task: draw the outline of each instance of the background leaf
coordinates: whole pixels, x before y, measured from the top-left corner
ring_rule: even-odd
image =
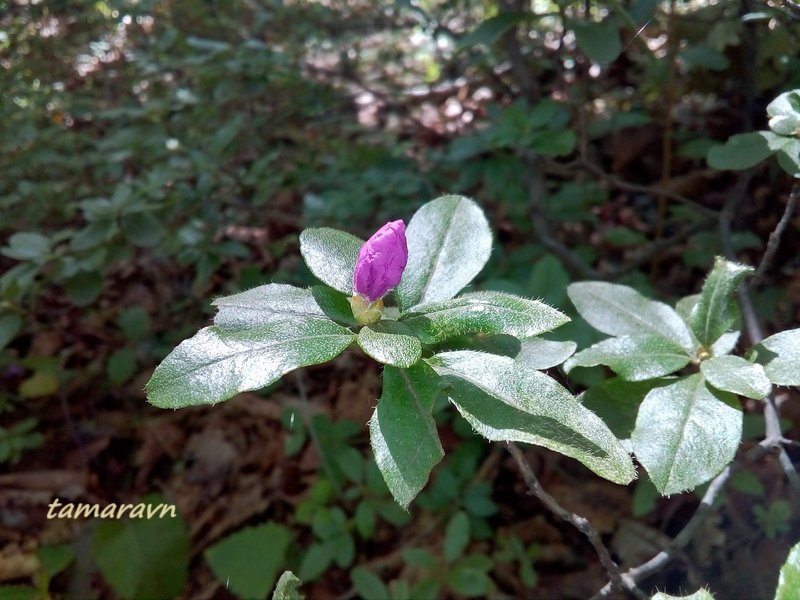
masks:
[[[406,230],[409,253],[408,263],[396,292],[401,307],[406,308],[422,303],[435,302],[452,298],[479,273],[489,258],[492,242],[492,235],[483,212],[474,201],[462,196],[449,195],[441,197],[422,206],[413,216]]]
[[[444,556],[445,562],[452,563],[464,553],[470,541],[470,523],[468,515],[462,511],[458,511],[450,519],[445,530],[443,545]]]
[[[243,598],[265,598],[275,582],[277,573],[284,563],[286,551],[293,537],[292,531],[287,527],[271,522],[239,530],[206,549],[204,556],[216,578],[228,589]]]
[[[614,61],[622,51],[622,46],[619,33],[619,27],[615,22],[611,21],[601,23],[593,22],[571,21],[569,26],[574,30],[577,46],[592,60],[599,63],[608,63]]]
[[[93,543],[95,559],[105,579],[120,597],[127,599],[175,597],[180,594],[188,578],[189,558],[189,543],[187,527],[182,518],[167,516],[163,518],[138,519],[101,520],[95,529]],[[152,495],[141,499],[146,505],[156,506],[164,502],[164,498]]]
[[[380,578],[365,567],[360,566],[353,569],[350,573],[350,577],[356,592],[363,598],[373,600],[392,600],[387,587]]]
[[[639,409],[635,428],[631,436],[634,453],[645,468],[661,495],[669,495],[691,489],[713,477],[732,461],[741,440],[742,422],[741,408],[734,396],[709,389],[701,375],[695,374],[663,387],[654,388],[646,396]]]
[[[490,45],[497,41],[501,36],[509,30],[530,17],[529,13],[523,12],[512,12],[508,11],[489,18],[483,21],[474,29],[459,39],[458,44],[460,48],[467,48],[479,44]]]

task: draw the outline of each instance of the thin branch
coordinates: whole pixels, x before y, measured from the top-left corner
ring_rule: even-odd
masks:
[[[780,0],[780,6],[785,14],[795,20],[800,20],[800,3],[795,0]]]
[[[606,571],[609,575],[614,589],[628,591],[638,598],[647,599],[648,597],[636,584],[631,578],[624,576],[610,554],[597,531],[586,518],[571,512],[562,507],[554,498],[543,489],[538,479],[520,449],[512,442],[507,442],[506,446],[516,463],[531,494],[541,501],[551,512],[574,527],[584,535],[593,547]]]
[[[713,216],[685,227],[670,237],[656,240],[639,250],[624,264],[613,270],[598,270],[589,265],[573,251],[551,234],[553,228],[550,223],[542,202],[545,192],[545,185],[539,167],[538,158],[531,156],[526,156],[529,197],[532,216],[532,226],[539,240],[545,248],[560,258],[567,268],[583,277],[592,279],[615,280],[633,271],[652,260],[657,255],[694,234],[710,227],[717,218],[717,213],[703,207],[705,212],[710,212]],[[638,191],[651,189],[646,186],[622,183],[629,189],[635,187]],[[594,167],[583,165],[589,170],[593,172]],[[685,198],[688,203],[694,202]]]
[[[624,572],[621,576],[637,583],[661,570],[674,559],[677,555],[692,539],[708,514],[713,510],[717,501],[733,474],[748,464],[769,453],[775,451],[779,448],[780,440],[767,438],[758,445],[752,448],[740,459],[729,465],[715,478],[711,482],[698,507],[689,521],[667,547],[645,563]],[[609,597],[614,590],[613,580],[593,596],[591,600],[599,600]]]
[[[728,259],[732,260],[736,259],[732,243],[732,221],[745,195],[749,182],[752,177],[752,171],[746,173],[736,184],[720,214],[720,229],[724,251]],[[751,345],[759,344],[764,338],[763,329],[754,308],[747,283],[743,283],[739,288],[738,297],[743,318]],[[765,400],[763,409],[766,423],[766,431],[767,439],[778,440],[783,438],[780,429],[780,415],[773,391]],[[791,487],[796,495],[800,498],[800,476],[783,445],[778,444],[778,461]],[[797,187],[796,183],[792,195]]]
[[[770,235],[768,240],[766,249],[761,261],[759,264],[754,276],[754,281],[757,282],[761,281],[774,260],[781,239],[792,218],[795,209],[800,199],[800,181],[795,181],[793,185],[783,214],[775,228]]]
[[[534,102],[539,99],[540,94],[535,80],[532,76],[530,67],[527,63],[520,46],[518,37],[518,26],[513,26],[503,34],[502,39],[504,49],[511,65],[511,70],[512,80],[518,85],[523,97],[530,102]],[[505,13],[521,11],[523,10],[521,6],[512,6],[510,0],[505,0],[500,3],[501,8],[500,15]]]
[[[793,445],[797,443],[783,437],[780,428],[780,415],[773,393],[765,399],[764,412],[766,423],[766,434],[765,439],[727,467],[711,482],[698,507],[689,521],[672,541],[668,547],[644,563],[625,572],[621,576],[637,583],[663,569],[692,539],[708,514],[713,510],[725,487],[734,473],[746,465],[769,453],[776,453],[780,464],[792,488],[800,494],[800,478],[785,449],[784,445]],[[726,203],[719,217],[719,223],[723,247],[729,259],[735,259],[732,243],[731,223],[744,197],[753,174],[748,172],[744,174],[730,194]],[[751,343],[755,344],[763,340],[763,332],[754,310],[747,286],[743,285],[740,289],[739,298],[745,323]],[[600,600],[608,597],[614,590],[616,586],[613,579],[594,596],[592,600]]]
[[[719,214],[715,210],[682,195],[672,192],[660,185],[644,185],[626,181],[605,172],[603,168],[588,161],[583,159],[576,165],[609,183],[613,187],[621,190],[639,193],[660,197],[678,202],[706,215],[715,217]]]

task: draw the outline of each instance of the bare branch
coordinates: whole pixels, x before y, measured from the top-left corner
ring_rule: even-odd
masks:
[[[796,180],[793,185],[783,214],[775,228],[770,235],[768,240],[766,249],[761,261],[754,275],[754,281],[757,283],[762,280],[774,259],[782,236],[791,221],[795,209],[800,199],[800,181]]]
[[[723,209],[720,214],[720,229],[724,251],[727,257],[732,260],[736,259],[732,243],[732,232],[731,224],[740,204],[745,196],[752,175],[752,171],[744,174],[738,182],[729,196]],[[754,308],[747,283],[743,283],[740,287],[738,295],[742,315],[751,345],[757,344],[764,339],[763,329]],[[780,428],[780,412],[772,392],[765,401],[763,410],[766,422],[766,431],[767,439],[776,440],[782,439]],[[778,461],[789,483],[796,495],[800,497],[800,476],[782,444],[778,443]],[[799,186],[795,184],[791,196]]]
[[[613,281],[633,271],[652,260],[657,255],[694,234],[710,227],[717,218],[717,212],[702,207],[704,211],[714,216],[687,226],[668,238],[659,239],[640,249],[624,264],[612,270],[598,270],[587,264],[574,252],[551,233],[553,229],[542,203],[545,192],[545,186],[537,157],[527,156],[525,160],[528,167],[527,171],[529,198],[532,216],[532,227],[543,246],[562,260],[568,269],[581,276],[587,278]],[[631,191],[653,190],[649,187],[618,182]],[[583,167],[598,175],[603,172],[594,172],[595,167],[587,164]],[[665,192],[666,197],[683,198]],[[684,199],[688,203],[697,204],[690,200]],[[602,175],[605,179],[611,176]]]
[[[659,196],[666,199],[675,201],[685,205],[701,213],[711,216],[717,217],[717,211],[682,195],[670,191],[659,185],[645,185],[628,182],[606,172],[599,166],[586,161],[582,161],[577,165],[588,171],[599,178],[604,180],[617,189],[650,195],[655,197]]]
[[[646,562],[623,573],[622,578],[630,578],[633,582],[637,583],[661,570],[674,559],[677,555],[692,539],[708,514],[713,510],[717,501],[733,474],[746,465],[779,448],[780,440],[768,438],[749,450],[742,458],[727,466],[717,477],[712,480],[697,509],[689,521],[672,541],[668,547]],[[604,586],[591,600],[598,600],[609,597],[614,590],[613,581]]]
[[[584,534],[593,547],[601,562],[611,579],[613,589],[626,590],[638,598],[644,599],[649,598],[636,584],[631,578],[624,576],[610,554],[597,531],[586,518],[571,512],[562,507],[553,497],[544,490],[522,452],[513,442],[507,442],[506,446],[516,463],[531,494],[541,501],[551,512],[577,529]]]
[[[744,466],[769,453],[776,453],[780,464],[792,488],[800,495],[800,478],[785,449],[785,445],[793,445],[798,443],[783,437],[780,428],[780,414],[773,393],[765,399],[764,412],[766,423],[766,434],[765,439],[727,467],[711,482],[697,509],[689,521],[673,540],[668,547],[646,562],[621,574],[622,578],[628,578],[637,583],[663,569],[691,540],[708,514],[713,510],[716,503],[733,474]],[[724,207],[719,216],[719,224],[724,250],[729,259],[735,259],[732,243],[731,223],[746,192],[753,173],[749,172],[742,176],[730,194]],[[751,343],[755,344],[763,340],[763,332],[754,310],[747,285],[741,285],[739,298],[745,323]],[[594,596],[592,600],[599,600],[609,597],[616,587],[613,579]]]

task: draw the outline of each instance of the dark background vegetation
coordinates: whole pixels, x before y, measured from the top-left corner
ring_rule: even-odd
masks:
[[[732,248],[739,260],[757,265],[789,195],[791,179],[771,160],[743,173],[713,170],[704,162],[707,149],[736,133],[766,128],[765,106],[780,92],[800,87],[800,41],[793,3],[722,0],[493,1],[239,0],[42,1],[0,1],[0,404],[0,582],[9,596],[95,598],[176,596],[192,598],[264,597],[284,567],[298,573],[310,598],[391,597],[587,598],[608,578],[585,539],[530,498],[507,453],[478,439],[444,402],[436,412],[447,457],[407,515],[392,503],[370,456],[365,424],[380,392],[379,368],[353,348],[332,363],[287,376],[279,385],[213,407],[166,412],[148,406],[142,390],[154,366],[173,346],[210,320],[210,299],[271,281],[307,285],[313,279],[298,257],[298,233],[306,226],[334,226],[365,237],[389,219],[408,219],[418,206],[443,193],[466,194],[481,203],[496,234],[493,256],[474,288],[503,290],[543,299],[575,316],[565,294],[566,283],[587,278],[613,279],[665,300],[696,292],[722,245],[718,215],[734,197]],[[780,471],[768,457],[737,478],[719,510],[675,563],[643,586],[678,593],[706,584],[721,598],[771,598],[787,547],[798,538],[798,511]],[[575,462],[531,448],[526,453],[545,487],[565,506],[591,519],[624,567],[639,564],[663,547],[697,507],[696,493],[659,499],[644,476],[626,488],[600,480]],[[800,324],[800,243],[795,216],[772,263],[751,291],[768,334]],[[137,501],[146,494],[178,505],[182,518],[147,525],[45,518],[51,499],[105,504]],[[557,333],[586,345],[597,335],[578,319]],[[797,397],[783,391],[785,424],[797,434]],[[745,425],[748,440],[764,434],[754,401]],[[568,382],[575,394],[603,374],[587,369]]]

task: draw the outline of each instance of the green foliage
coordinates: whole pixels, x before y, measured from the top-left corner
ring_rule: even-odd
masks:
[[[665,494],[707,479],[733,456],[740,410],[728,393],[760,399],[775,385],[800,385],[799,329],[770,336],[743,358],[731,355],[740,337],[732,294],[746,267],[720,261],[687,312],[648,300],[630,288],[603,283],[575,284],[570,296],[589,323],[612,338],[600,341],[579,321],[554,334],[563,342],[534,338],[566,323],[564,289],[573,277],[530,236],[529,157],[545,168],[540,201],[557,238],[575,241],[576,255],[591,263],[633,256],[651,225],[649,190],[636,197],[608,192],[625,170],[642,163],[620,164],[607,136],[617,131],[625,141],[668,108],[678,117],[674,138],[689,169],[705,153],[712,133],[684,118],[695,98],[719,99],[725,76],[754,83],[744,96],[756,104],[797,83],[797,42],[777,9],[743,18],[734,5],[684,6],[670,34],[678,43],[680,105],[662,106],[666,62],[638,43],[664,26],[656,1],[591,6],[561,2],[558,13],[506,12],[495,2],[398,2],[374,18],[367,9],[285,3],[184,3],[79,2],[66,8],[25,2],[1,16],[0,51],[4,52],[2,121],[0,207],[8,215],[0,279],[0,348],[30,371],[15,392],[22,399],[51,396],[77,372],[74,353],[62,352],[48,364],[20,356],[43,323],[36,301],[44,293],[46,314],[62,302],[93,309],[120,339],[85,372],[103,372],[113,387],[125,384],[182,331],[172,324],[200,293],[229,294],[230,272],[245,292],[219,298],[215,323],[178,347],[159,367],[147,388],[151,402],[164,408],[213,403],[273,383],[292,369],[328,360],[353,347],[384,364],[384,387],[369,428],[377,466],[356,448],[364,424],[332,423],[322,416],[285,412],[286,456],[297,455],[310,439],[319,447],[322,474],[295,516],[309,541],[303,574],[315,579],[329,566],[352,567],[355,539],[374,540],[383,521],[399,526],[409,517],[390,498],[406,507],[432,478],[418,502],[449,522],[444,566],[429,550],[421,568],[439,569],[411,587],[405,579],[386,583],[360,566],[349,570],[357,593],[378,597],[486,596],[493,591],[492,558],[464,553],[490,529],[485,519],[496,510],[489,487],[464,475],[475,468],[472,428],[492,439],[519,439],[564,452],[621,484],[634,475],[626,450],[633,450]],[[309,271],[324,283],[307,290],[265,281],[308,277],[293,270],[294,225],[274,227],[272,216],[362,229],[371,220],[409,212],[435,189],[453,189],[489,200],[508,243],[494,249],[491,280],[475,279],[491,254],[492,238],[482,210],[461,195],[441,198],[417,211],[408,230],[413,264],[380,323],[359,329],[347,304],[360,238],[327,227],[304,230],[298,242]],[[769,131],[744,133],[707,153],[712,168],[743,170],[773,155],[786,172],[798,175],[800,97],[794,89],[768,105]],[[182,273],[169,282],[181,300],[166,299],[158,314],[117,301],[116,293],[132,264],[135,279],[170,264]],[[607,366],[618,375],[584,392],[581,406],[566,389],[540,373],[568,359],[567,367]],[[27,418],[0,430],[0,460],[13,463],[44,441],[37,420]],[[429,85],[434,110],[453,73],[467,80],[445,106],[458,105],[464,119],[439,115],[409,135],[408,122],[418,120],[417,92]],[[368,79],[376,87],[378,127],[349,126],[353,101],[335,91]],[[251,247],[227,237],[237,224],[266,230],[270,274],[250,258]],[[451,426],[466,438],[445,463],[436,425],[454,416],[437,408],[446,396],[459,412]],[[700,232],[680,256],[684,265],[705,268],[718,243],[716,233]],[[531,587],[535,581],[530,549],[510,537],[503,551]],[[424,38],[422,45],[365,49],[363,32],[379,30],[391,39]],[[615,173],[603,181],[571,172],[595,154]],[[781,533],[786,507],[769,505],[757,517],[770,536]],[[605,211],[629,200],[639,223],[608,226]],[[745,39],[760,42],[749,74],[728,58],[750,51]],[[724,430],[720,451],[699,435],[704,419]],[[672,205],[654,229],[696,219]],[[759,248],[762,240],[753,234],[732,236],[733,249]],[[70,25],[45,36],[41,14]],[[608,85],[611,61],[614,71],[625,73],[625,90]],[[390,82],[374,76],[383,63],[398,75]],[[281,593],[294,598],[297,581],[288,575]],[[123,47],[105,51],[110,34],[125,38]],[[383,96],[415,99],[397,106],[383,106]],[[249,529],[219,543],[246,543]],[[521,65],[530,86],[510,77]],[[495,291],[458,293],[471,284]],[[280,200],[297,198],[297,215]],[[554,161],[579,149],[579,160]],[[316,57],[334,65],[326,76]],[[486,91],[495,104],[475,100]],[[71,307],[70,319],[88,315]],[[508,57],[515,40],[522,52]],[[155,19],[140,28],[138,16]]]
[[[295,368],[326,362],[341,353],[354,339],[352,332],[328,319],[309,291],[278,284],[271,284],[216,301],[219,311],[215,326],[204,328],[194,337],[185,341],[168,356],[156,370],[147,386],[149,401],[157,406],[176,408],[193,404],[213,403],[227,399],[239,392],[264,387]]]
[[[9,428],[0,427],[0,463],[6,463],[17,464],[25,451],[35,449],[40,447],[44,444],[45,440],[44,436],[37,430],[38,424],[38,420],[34,418],[26,418],[17,422]]]
[[[694,351],[696,345],[693,336],[686,324],[672,308],[660,302],[649,300],[631,288],[622,285],[599,282],[582,282],[571,284],[567,289],[567,293],[583,318],[597,330],[612,336],[658,336],[671,341],[688,352]]]
[[[408,368],[414,365],[420,358],[422,354],[422,345],[419,338],[413,335],[412,331],[402,323],[388,321],[371,326],[362,328],[359,332],[357,342],[364,352],[379,362],[397,367]]]
[[[774,539],[781,535],[790,531],[791,527],[790,521],[792,516],[792,505],[787,501],[783,499],[778,499],[766,506],[760,505],[756,505],[753,509],[754,516],[760,528],[768,539]]]
[[[733,394],[761,400],[772,390],[772,384],[761,364],[728,354],[734,349],[739,333],[730,329],[740,320],[735,295],[738,285],[753,269],[718,258],[698,297],[688,297],[678,302],[675,310],[665,304],[649,300],[626,286],[597,282],[570,284],[568,293],[582,317],[599,330],[613,336],[577,353],[565,361],[565,369],[605,365],[619,375],[619,380],[609,380],[589,389],[584,396],[586,406],[597,411],[621,439],[630,438],[630,448],[647,471],[657,490],[664,496],[689,490],[713,477],[732,461],[742,437],[742,411]],[[674,379],[660,380],[692,363],[699,372]]]
[[[447,195],[423,206],[412,218],[407,229],[409,262],[397,291],[401,310],[388,311],[381,322],[355,332],[329,319],[330,315],[345,323],[343,299],[323,286],[311,291],[280,284],[270,284],[216,300],[215,324],[180,344],[156,370],[146,388],[151,403],[165,408],[222,401],[241,391],[264,387],[293,369],[330,360],[355,341],[368,355],[386,364],[383,393],[371,422],[371,441],[378,466],[394,498],[405,508],[424,486],[432,469],[444,456],[432,416],[433,401],[441,387],[476,430],[491,440],[516,440],[537,443],[577,458],[605,477],[624,483],[634,478],[632,462],[608,429],[556,382],[531,369],[530,345],[517,364],[510,358],[471,352],[431,354],[427,346],[469,334],[510,334],[524,341],[569,321],[562,313],[542,303],[495,292],[470,293],[450,300],[485,265],[491,246],[491,234],[482,211],[471,199]],[[311,269],[340,292],[348,292],[360,243],[357,238],[329,229],[311,229],[301,234],[301,250]],[[330,538],[310,547],[299,572],[302,580],[314,580],[334,559],[342,560]],[[538,359],[549,363],[574,347],[550,343],[551,356]],[[488,379],[480,380],[461,360],[470,358]],[[514,366],[525,364],[525,374],[518,375]],[[330,468],[332,481],[339,480],[335,468]],[[478,390],[479,403],[474,401],[473,386]]]
[[[292,532],[284,526],[270,522],[261,525],[240,530],[228,536],[207,549],[204,554],[205,558],[218,580],[234,593],[243,598],[265,598],[275,582],[277,574],[284,564],[286,551],[292,539]],[[269,552],[264,552],[264,548],[269,548]]]
[[[782,169],[795,177],[800,176],[800,140],[797,135],[800,130],[800,90],[792,90],[779,95],[767,107],[770,131],[749,132],[732,136],[725,144],[711,148],[708,154],[708,163],[712,168],[741,170],[750,168],[770,156],[775,155]]]
[[[360,566],[353,569],[350,574],[351,580],[356,591],[362,598],[368,598],[376,600],[391,600],[391,596],[388,589],[381,579],[371,572],[365,567]]]
[[[75,556],[73,548],[68,544],[40,546],[35,552],[40,564],[39,572],[34,576],[34,586],[0,586],[0,600],[38,600],[51,598],[50,591],[51,580],[57,575],[69,567],[74,560]]]
[[[189,543],[187,527],[182,518],[166,516],[162,518],[149,518],[99,521],[94,533],[93,548],[97,563],[104,577],[120,597],[127,599],[147,597],[178,596],[187,582],[189,565]],[[151,495],[141,499],[141,503],[154,507],[164,501],[161,496]]]
[[[574,367],[588,367],[600,365],[606,365],[626,381],[641,381],[670,374],[687,365],[691,359],[682,348],[670,340],[657,335],[635,335],[614,337],[602,341],[578,353],[566,362],[565,369],[570,370]]]
[[[589,58],[598,63],[610,63],[618,57],[622,50],[619,32],[619,26],[616,19],[613,18],[600,23],[577,21],[570,22],[571,28],[574,32],[578,46]]]
[[[466,513],[459,511],[452,516],[446,527],[443,542],[443,554],[445,562],[451,563],[462,556],[468,545],[470,540],[470,523],[468,515]]]
[[[761,365],[751,363],[743,358],[735,356],[721,356],[710,358],[700,364],[700,371],[710,384],[718,389],[754,399],[762,399],[772,390],[772,385]]]

